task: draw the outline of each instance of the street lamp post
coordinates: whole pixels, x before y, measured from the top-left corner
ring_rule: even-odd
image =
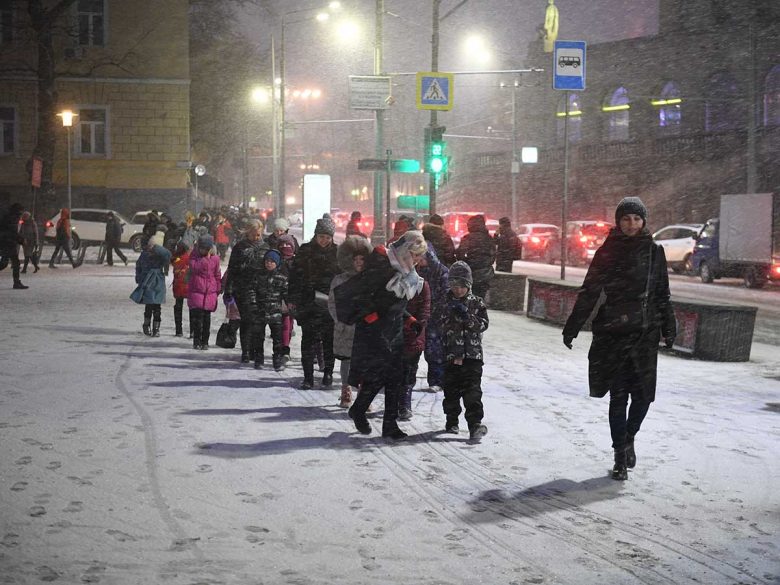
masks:
[[[57,115],[61,117],[63,125],[66,129],[67,133],[67,187],[68,209],[72,208],[71,155],[71,128],[73,124],[73,118],[78,115],[69,110],[65,110]]]

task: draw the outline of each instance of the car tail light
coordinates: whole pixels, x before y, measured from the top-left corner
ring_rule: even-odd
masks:
[[[579,241],[582,243],[587,243],[589,238],[588,237],[583,235],[584,236],[580,236]]]
[[[52,221],[47,221],[45,225],[46,228],[50,228],[54,226],[54,225]]]
[[[537,236],[532,236],[530,239],[533,244],[537,244],[541,243],[541,239]]]
[[[780,277],[780,264],[777,264],[773,266],[772,270],[773,274],[777,277]]]

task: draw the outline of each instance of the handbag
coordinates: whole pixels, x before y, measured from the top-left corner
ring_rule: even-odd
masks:
[[[231,329],[229,321],[224,321],[221,325],[217,333],[216,340],[216,345],[222,348],[231,349],[235,348],[237,340],[235,331]]]
[[[652,267],[652,246],[649,253],[648,274],[645,289],[639,299],[615,304],[605,304],[601,309],[597,317],[593,322],[592,331],[596,334],[625,335],[645,330],[648,326],[648,308],[649,290]]]

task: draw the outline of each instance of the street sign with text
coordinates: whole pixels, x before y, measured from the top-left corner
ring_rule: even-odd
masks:
[[[390,169],[391,172],[404,173],[420,173],[420,161],[413,159],[389,159]],[[384,171],[388,170],[388,159],[358,159],[358,170],[371,171]]]
[[[387,168],[387,159],[358,159],[358,170],[371,171],[385,171]]]
[[[350,108],[355,109],[383,110],[389,108],[391,100],[391,78],[387,76],[361,76],[349,75]]]

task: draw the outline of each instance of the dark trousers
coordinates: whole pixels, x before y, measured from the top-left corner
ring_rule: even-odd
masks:
[[[21,268],[18,253],[11,254],[13,255],[2,257],[0,260],[0,271],[6,268],[10,261],[12,268],[12,274],[13,282],[16,283],[20,282],[20,270]]]
[[[161,304],[146,304],[145,307],[144,316],[145,320],[153,320],[157,322],[161,321]]]
[[[204,309],[190,309],[190,326],[192,330],[194,346],[204,346],[208,345],[210,335],[211,313]]]
[[[54,266],[55,260],[60,252],[64,252],[67,256],[73,266],[75,267],[75,262],[74,262],[70,245],[70,241],[62,244],[57,243],[54,250],[49,263],[49,266]]]
[[[29,263],[31,262],[36,270],[36,272],[39,268],[38,262],[40,253],[36,251],[32,251],[34,252],[29,256],[25,255],[24,259],[24,263],[22,268],[22,272],[26,272]]]
[[[222,244],[218,243],[216,244],[217,252],[221,260],[225,259],[228,248],[228,244]]]
[[[496,261],[496,270],[503,272],[507,272],[511,273],[513,268],[513,260],[506,260],[502,259]]]
[[[113,258],[112,253],[115,251],[118,257],[123,263],[127,264],[127,259],[125,255],[121,251],[118,246],[119,245],[108,243],[107,242],[104,244],[106,252],[106,262],[109,266],[113,264]]]
[[[255,319],[253,323],[252,334],[252,346],[256,348],[255,359],[263,360],[264,354],[265,331],[267,326],[270,330],[272,342],[273,354],[278,360],[283,354],[282,331],[282,326],[281,322],[267,322],[262,319]]]
[[[175,329],[177,334],[183,334],[183,307],[185,299],[184,297],[175,297],[174,311],[174,315]],[[192,318],[191,315],[191,310],[189,317],[190,325],[190,333],[192,332],[191,323]]]
[[[239,336],[242,355],[254,359],[254,349],[252,345],[253,315],[256,311],[255,306],[249,302],[245,295],[235,294],[234,297],[241,317],[239,328]],[[262,345],[260,350],[262,353]]]
[[[490,288],[490,281],[483,281],[481,282],[474,282],[472,286],[472,293],[477,296],[485,300],[487,295]]]
[[[404,354],[403,359],[403,387],[399,399],[399,408],[411,410],[412,394],[413,389],[416,383],[417,374],[420,358],[423,352],[418,352],[414,354]]]
[[[397,428],[397,423],[399,403],[399,396],[401,393],[401,389],[398,384],[393,383],[387,384],[381,377],[371,376],[366,376],[361,384],[360,389],[354,402],[350,410],[350,417],[354,414],[358,417],[365,417],[368,408],[379,392],[384,388],[385,396],[385,402],[383,418],[383,430],[387,430]]]
[[[461,399],[465,410],[465,416],[469,429],[481,423],[484,416],[481,383],[483,364],[480,360],[464,359],[463,364],[459,366],[450,362],[446,364],[444,373],[443,388],[444,397],[442,403],[448,426],[456,424],[461,411]]]
[[[624,384],[610,390],[609,415],[609,420],[613,449],[620,450],[625,448],[627,436],[633,437],[638,432],[650,406],[650,402],[643,400],[638,392],[630,392]],[[629,394],[631,398],[631,406],[627,409]]]
[[[300,323],[302,329],[301,352],[301,361],[305,378],[310,380],[313,375],[314,363],[317,352],[317,346],[321,341],[324,355],[324,372],[332,374],[335,362],[333,350],[333,334],[334,324],[330,316],[318,316]]]

